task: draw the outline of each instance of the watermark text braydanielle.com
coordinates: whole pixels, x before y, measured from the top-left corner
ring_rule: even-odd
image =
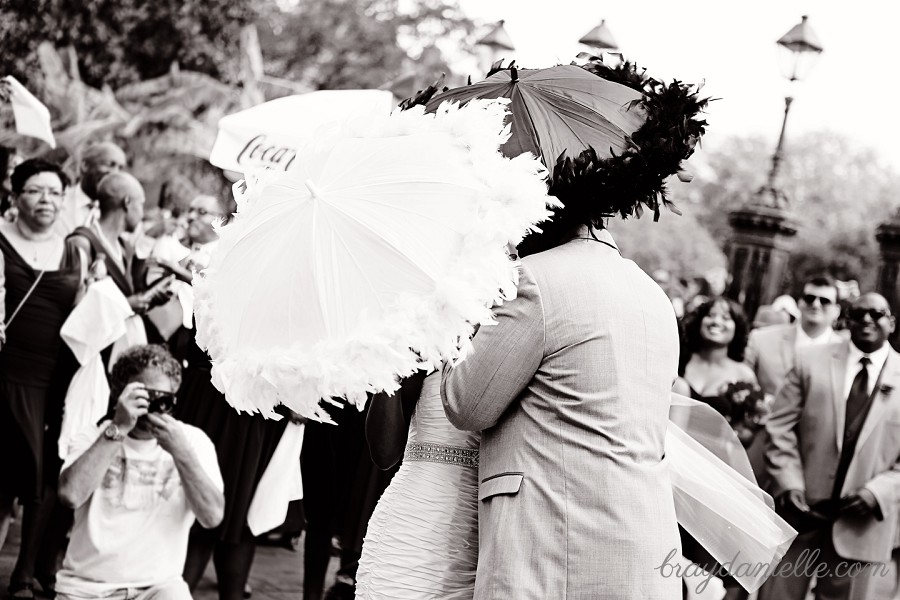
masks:
[[[696,592],[703,593],[712,577],[723,577],[730,575],[739,579],[748,576],[755,578],[812,576],[821,578],[834,575],[838,577],[855,576],[862,572],[869,564],[856,561],[844,561],[828,564],[820,560],[820,550],[803,550],[795,562],[782,561],[778,563],[741,562],[739,552],[731,560],[721,564],[711,572],[705,571],[701,566],[691,563],[682,562],[678,550],[672,549],[662,563],[654,568],[664,577],[691,578],[703,578],[702,582],[697,585]],[[891,570],[886,564],[873,564],[870,575],[874,577],[890,575]]]

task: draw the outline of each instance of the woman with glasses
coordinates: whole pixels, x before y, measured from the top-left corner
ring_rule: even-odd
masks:
[[[40,549],[42,566],[38,579],[45,591],[53,585],[57,548],[50,548],[53,535],[45,536],[57,502],[57,481],[60,465],[56,448],[66,391],[77,364],[60,337],[60,330],[74,305],[82,279],[80,259],[54,230],[69,179],[57,165],[32,158],[18,165],[11,176],[13,203],[18,215],[14,222],[0,222],[0,249],[4,261],[6,328],[6,338],[0,353],[0,517],[0,545],[5,537],[13,501],[17,497],[24,507],[21,544],[16,566],[11,576],[10,593],[13,598],[32,598],[35,567]]]

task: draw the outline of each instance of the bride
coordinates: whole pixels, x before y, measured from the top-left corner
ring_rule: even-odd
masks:
[[[441,371],[436,371],[423,378],[421,373],[405,380],[395,396],[375,395],[370,406],[366,427],[372,458],[380,468],[390,468],[402,457],[403,463],[379,502],[369,523],[363,546],[357,577],[356,598],[361,599],[469,599],[473,598],[478,552],[478,507],[477,502],[479,433],[456,430],[445,417],[440,395]]]

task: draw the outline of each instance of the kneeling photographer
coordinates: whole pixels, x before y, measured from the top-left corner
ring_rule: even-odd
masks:
[[[170,416],[181,379],[181,367],[162,346],[144,345],[131,348],[116,361],[111,374],[111,397],[117,399],[111,414],[96,426],[74,438],[60,476],[60,499],[76,511],[70,544],[56,585],[59,600],[97,598],[112,600],[162,600],[191,598],[182,576],[189,532],[195,518],[205,528],[215,527],[221,521],[224,509],[223,485],[213,444],[203,432]]]

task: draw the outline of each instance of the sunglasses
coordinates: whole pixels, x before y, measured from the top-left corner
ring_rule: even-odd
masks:
[[[811,306],[817,301],[819,302],[820,306],[824,307],[828,307],[834,303],[830,298],[818,296],[810,294],[804,294],[801,299],[804,303]]]
[[[882,318],[889,316],[889,312],[882,309],[878,309],[872,308],[868,309],[862,308],[852,308],[847,312],[849,319],[856,321],[863,321],[867,315],[874,321],[876,322]]]
[[[176,397],[174,393],[168,391],[151,389],[146,389],[148,396],[149,403],[148,412],[153,413],[170,414],[174,408],[176,403]]]

